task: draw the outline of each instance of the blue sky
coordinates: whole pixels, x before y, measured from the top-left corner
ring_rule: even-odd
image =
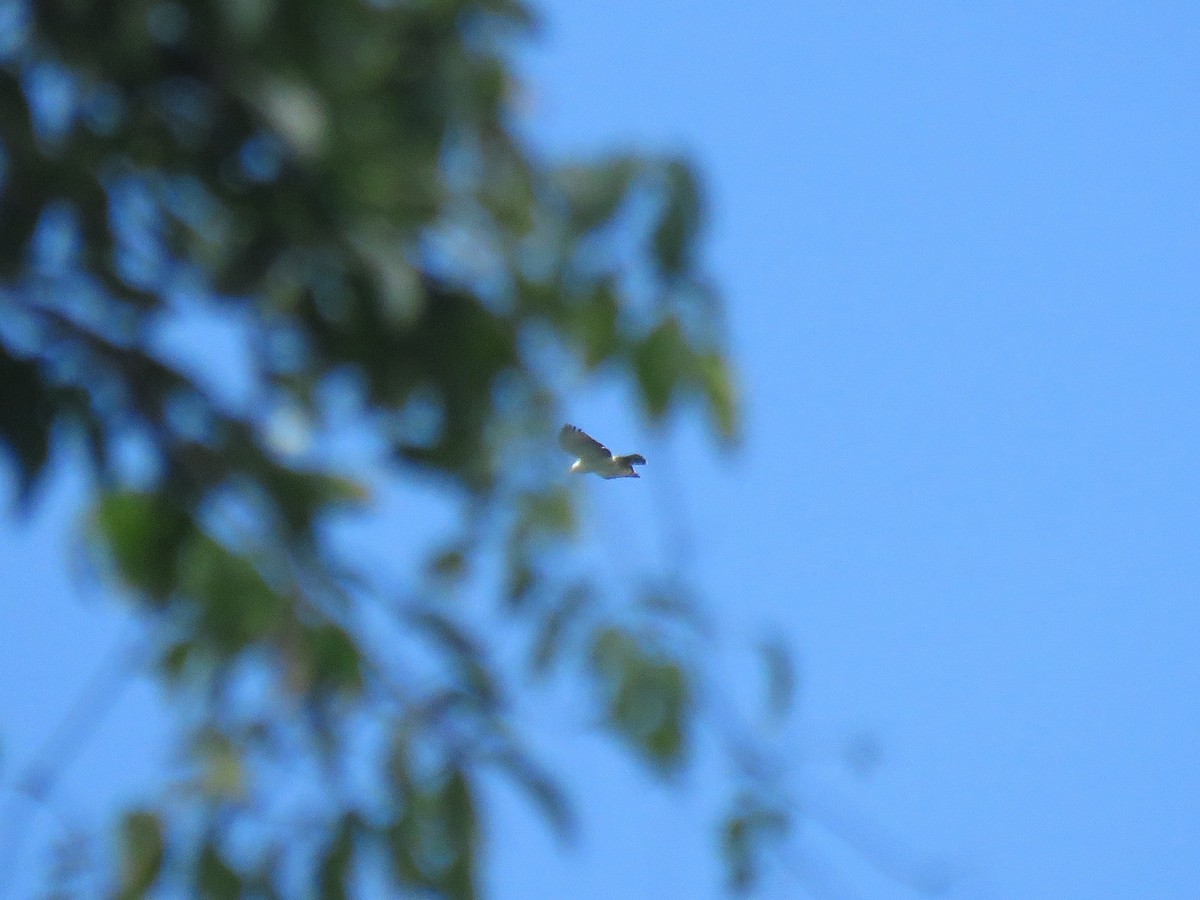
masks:
[[[573,400],[571,415],[618,449],[644,449],[649,460],[642,482],[588,485],[589,532],[647,527],[630,564],[659,558],[663,509],[683,509],[694,549],[689,572],[734,646],[779,630],[802,660],[800,719],[771,740],[796,764],[795,788],[815,815],[766,884],[766,896],[915,897],[911,889],[879,874],[859,850],[909,873],[928,865],[961,873],[949,897],[1191,898],[1200,884],[1200,474],[1200,53],[1200,9],[1191,4],[767,4],[556,0],[545,5],[541,40],[525,55],[527,127],[552,155],[588,154],[633,147],[687,152],[703,170],[709,191],[708,267],[723,290],[747,408],[745,446],[733,457],[713,452],[696,421],[656,437],[606,384]],[[565,853],[501,790],[490,880],[497,897],[715,897],[720,875],[707,849],[712,760],[674,794],[593,740],[548,721],[537,726],[552,759],[587,774],[572,781],[584,818],[581,845]],[[79,480],[64,460],[33,521],[0,529],[0,561],[10,601],[0,606],[0,777],[19,771],[124,626],[64,565],[78,513]],[[85,820],[100,821],[115,797],[136,797],[155,780],[128,760],[163,751],[153,689],[135,684],[68,773],[63,792]],[[880,748],[880,764],[864,779],[845,764],[846,748],[867,736]]]
[[[531,106],[539,138],[563,153],[642,144],[690,153],[709,177],[711,269],[724,290],[748,407],[746,447],[736,459],[709,461],[686,429],[673,448],[673,459],[703,460],[684,485],[710,602],[745,632],[779,624],[803,659],[805,723],[795,735],[808,786],[830,790],[917,855],[940,856],[969,873],[956,889],[962,897],[1192,897],[1200,880],[1200,658],[1200,475],[1200,165],[1200,10],[1189,4],[903,4],[549,3],[544,41],[531,60]],[[871,780],[844,785],[833,763],[845,738],[864,731],[877,737],[883,760]],[[823,849],[842,896],[900,896],[835,846]]]

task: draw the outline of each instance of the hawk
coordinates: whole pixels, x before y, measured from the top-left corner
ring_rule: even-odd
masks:
[[[559,442],[562,448],[577,457],[569,472],[578,474],[595,473],[606,479],[629,477],[636,478],[640,477],[632,466],[646,464],[645,458],[639,454],[615,456],[603,445],[575,426],[566,423],[560,431]]]

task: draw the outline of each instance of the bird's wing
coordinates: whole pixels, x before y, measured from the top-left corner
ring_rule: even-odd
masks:
[[[635,465],[646,465],[646,460],[641,454],[631,454],[629,455],[615,457],[615,462],[620,464]]]
[[[586,460],[610,460],[612,455],[606,447],[575,426],[567,424],[560,431],[559,440],[560,446],[566,451]]]

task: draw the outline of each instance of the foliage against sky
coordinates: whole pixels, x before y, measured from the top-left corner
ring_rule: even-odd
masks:
[[[335,897],[365,877],[465,898],[478,888],[479,773],[494,769],[524,786],[552,825],[569,834],[573,811],[510,719],[510,693],[527,688],[493,659],[490,637],[455,598],[469,590],[528,633],[531,670],[576,677],[556,662],[573,653],[593,684],[597,715],[629,751],[663,774],[684,767],[702,702],[702,662],[663,625],[610,616],[587,572],[569,564],[578,515],[553,444],[564,390],[597,372],[620,373],[650,421],[698,399],[720,440],[736,438],[736,403],[723,353],[718,301],[696,258],[701,202],[695,175],[684,161],[634,154],[563,163],[544,159],[521,137],[511,49],[534,25],[524,6],[503,0],[374,3],[352,0],[90,3],[5,3],[0,83],[0,435],[29,504],[50,456],[67,441],[85,445],[95,488],[90,535],[100,569],[138,610],[147,634],[146,665],[191,704],[184,741],[195,772],[190,788],[124,816],[115,882],[127,897],[173,883],[224,896],[249,887],[270,895],[306,882]],[[421,591],[398,599],[339,555],[324,526],[331,515],[370,516],[370,487],[381,467],[389,478],[433,484],[459,516],[459,534],[430,551]],[[165,332],[210,313],[236,322],[237,345],[203,348],[212,365],[193,372],[166,352]],[[751,846],[782,817],[745,794],[723,832],[735,882],[749,883]],[[317,772],[325,784],[322,803],[281,818],[268,785]],[[370,460],[326,452],[347,402],[356,428],[383,450]],[[352,736],[364,720],[387,736],[376,758],[352,760]],[[367,803],[345,783],[348,764],[370,769],[375,790]],[[667,624],[688,608],[684,597],[652,598]],[[366,631],[368,608],[389,618],[391,644]],[[214,373],[233,366],[235,389]],[[248,701],[246,682],[269,686]]]

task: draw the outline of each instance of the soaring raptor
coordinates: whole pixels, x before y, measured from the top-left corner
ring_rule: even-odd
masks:
[[[560,430],[559,441],[563,449],[577,457],[569,471],[580,474],[595,473],[606,479],[629,477],[636,478],[640,477],[632,466],[646,464],[645,458],[638,454],[615,456],[603,445],[575,426],[567,424]]]

